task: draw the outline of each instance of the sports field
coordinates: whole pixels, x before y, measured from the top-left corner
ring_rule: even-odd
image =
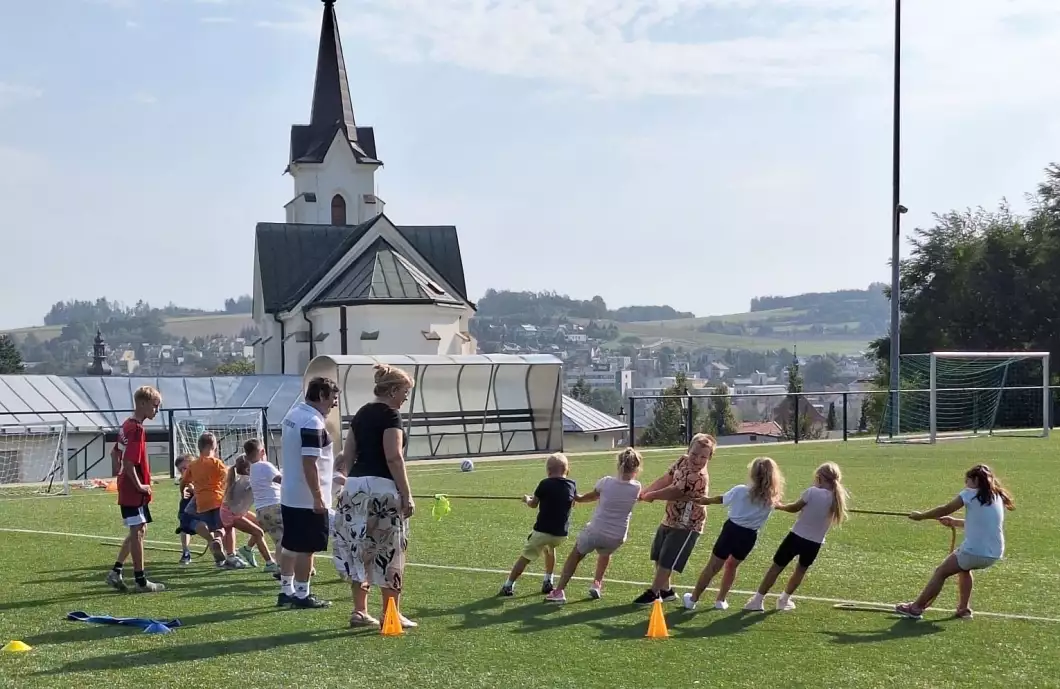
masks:
[[[180,568],[176,553],[149,550],[149,575],[170,589],[154,595],[117,594],[102,583],[116,550],[99,541],[123,535],[112,494],[85,492],[71,497],[0,502],[0,643],[19,638],[33,647],[31,652],[0,654],[0,687],[382,687],[669,687],[1037,687],[1060,686],[1060,585],[1059,442],[1037,439],[983,439],[930,446],[883,447],[863,442],[721,448],[710,466],[712,495],[742,481],[750,458],[767,452],[782,464],[791,500],[807,485],[818,462],[838,461],[855,508],[893,510],[924,509],[950,500],[960,488],[964,469],[979,461],[990,463],[1015,496],[1017,511],[1008,514],[1006,561],[976,578],[974,621],[952,619],[955,591],[952,582],[922,622],[899,619],[888,613],[836,610],[839,600],[890,603],[912,599],[949,548],[949,530],[930,522],[858,514],[831,534],[789,612],[747,613],[740,610],[795,517],[779,512],[770,517],[757,547],[740,571],[730,611],[686,613],[678,602],[666,605],[670,639],[643,639],[650,611],[630,605],[652,574],[647,550],[664,506],[638,505],[627,544],[615,555],[602,601],[588,600],[583,579],[570,587],[566,607],[546,606],[539,595],[539,563],[518,583],[514,599],[494,597],[533,522],[533,512],[516,501],[452,501],[453,513],[435,522],[424,500],[413,522],[404,612],[422,625],[398,638],[347,629],[349,592],[324,559],[313,591],[336,602],[327,610],[276,609],[277,584],[260,570],[218,571],[205,560]],[[531,492],[543,473],[543,461],[479,463],[474,472],[462,475],[456,465],[416,466],[411,480],[416,494],[519,494]],[[165,636],[64,620],[75,609],[93,614],[180,619],[184,626]],[[149,540],[175,547],[176,490],[167,484],[157,489]],[[724,508],[710,507],[707,531],[677,585],[692,586],[724,517]],[[573,458],[571,476],[585,490],[614,467],[612,455]],[[659,475],[676,453],[648,453],[644,482]],[[588,519],[592,506],[575,507],[574,532]],[[592,573],[590,558],[578,574]]]

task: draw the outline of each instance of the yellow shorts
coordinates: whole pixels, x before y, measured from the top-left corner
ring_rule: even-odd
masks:
[[[521,556],[529,561],[533,561],[539,557],[548,549],[553,549],[561,544],[566,540],[567,536],[557,536],[536,531],[532,531],[528,537]]]

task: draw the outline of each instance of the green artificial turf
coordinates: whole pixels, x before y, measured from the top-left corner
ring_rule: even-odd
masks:
[[[102,582],[118,547],[102,547],[98,538],[123,536],[113,494],[83,490],[70,497],[0,501],[0,643],[19,638],[34,648],[26,654],[0,654],[0,687],[337,687],[341,686],[480,687],[859,687],[1060,686],[1060,589],[1058,583],[1057,441],[1037,439],[981,439],[928,446],[883,446],[862,442],[721,448],[710,466],[712,494],[743,481],[749,459],[766,451],[782,464],[791,500],[810,483],[814,466],[829,459],[841,464],[854,507],[888,510],[925,509],[947,501],[961,489],[963,470],[980,460],[992,464],[1016,497],[1017,511],[1008,514],[1006,561],[977,577],[973,606],[979,614],[972,622],[952,619],[955,591],[952,582],[922,622],[899,619],[888,613],[836,610],[833,599],[889,603],[912,599],[949,548],[949,531],[934,523],[915,523],[903,518],[859,515],[832,532],[797,596],[794,612],[755,614],[741,612],[747,594],[733,593],[730,611],[683,612],[678,602],[667,606],[670,639],[645,640],[649,610],[630,605],[643,586],[652,573],[647,550],[664,506],[638,505],[627,543],[614,557],[602,601],[589,601],[584,580],[571,584],[566,607],[550,607],[540,600],[540,562],[519,582],[513,599],[494,597],[533,523],[534,512],[515,501],[452,501],[453,513],[436,522],[422,499],[413,522],[403,611],[422,625],[397,639],[348,629],[349,591],[323,557],[313,591],[336,602],[327,611],[275,609],[276,581],[259,570],[216,571],[207,557],[186,568],[176,565],[177,553],[148,551],[148,576],[167,585],[168,591],[154,595],[114,594]],[[529,494],[543,475],[542,460],[478,464],[474,473],[460,473],[456,465],[418,465],[410,471],[416,494]],[[743,593],[755,587],[795,517],[778,512],[771,517],[735,585]],[[167,636],[64,620],[74,609],[96,614],[180,619],[185,625]],[[148,539],[175,545],[176,489],[166,484],[157,489]],[[573,458],[570,474],[584,491],[613,469],[613,455]],[[706,531],[678,585],[692,586],[726,513],[711,507]],[[644,482],[662,473],[676,453],[648,453]],[[593,508],[578,505],[562,559]],[[93,537],[16,533],[5,528],[84,534]],[[591,575],[591,556],[578,574]]]

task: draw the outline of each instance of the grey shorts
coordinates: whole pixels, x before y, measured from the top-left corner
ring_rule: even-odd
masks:
[[[957,563],[961,570],[966,571],[979,570],[986,569],[992,566],[997,562],[997,558],[986,557],[967,553],[961,550],[957,550],[956,555],[957,559]]]
[[[661,525],[656,532],[651,548],[651,560],[656,563],[659,567],[680,573],[682,572],[700,535],[699,533],[689,530],[675,528]]]

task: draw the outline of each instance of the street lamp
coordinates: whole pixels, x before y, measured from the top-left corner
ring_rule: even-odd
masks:
[[[890,432],[892,436],[898,434],[899,402],[900,310],[899,306],[900,286],[900,216],[908,211],[900,202],[900,131],[901,19],[901,0],[895,0],[894,23],[893,109],[892,152],[892,195],[891,214],[892,232],[890,318],[890,378],[889,383],[890,393],[891,427]]]

